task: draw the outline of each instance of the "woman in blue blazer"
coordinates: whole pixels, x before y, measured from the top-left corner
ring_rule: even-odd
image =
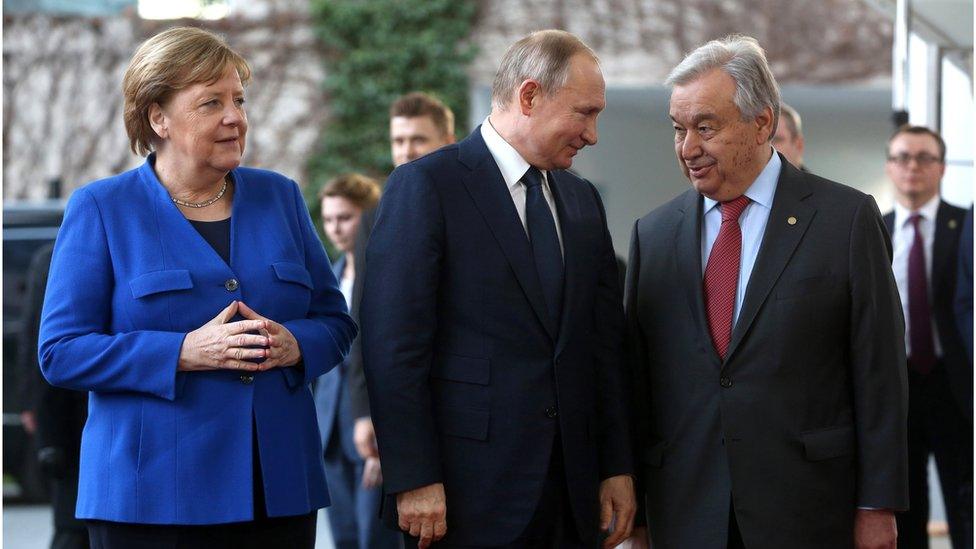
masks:
[[[296,183],[274,172],[239,167],[247,128],[243,88],[251,74],[246,61],[217,36],[199,29],[175,28],[149,39],[137,51],[124,75],[125,125],[134,151],[149,156],[140,168],[78,188],[70,199],[54,251],[40,329],[39,358],[44,376],[54,385],[90,392],[89,417],[83,434],[77,516],[88,521],[93,547],[314,547],[316,510],[329,504],[310,382],[342,361],[356,332]]]

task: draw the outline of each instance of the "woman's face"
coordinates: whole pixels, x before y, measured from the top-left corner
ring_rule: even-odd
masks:
[[[352,251],[359,228],[362,210],[346,198],[335,196],[327,196],[323,198],[321,206],[323,225],[324,230],[328,238],[337,249],[345,253]]]
[[[150,110],[150,120],[158,136],[157,157],[176,162],[188,167],[225,173],[239,166],[245,146],[245,138],[248,126],[244,106],[244,90],[236,68],[230,64],[216,81],[193,84],[177,92],[163,105],[154,104]]]

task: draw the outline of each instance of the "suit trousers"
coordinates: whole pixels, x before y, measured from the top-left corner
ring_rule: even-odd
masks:
[[[560,438],[556,435],[545,485],[537,508],[525,531],[512,543],[502,546],[497,546],[492,549],[592,549],[598,546],[596,542],[587,543],[581,540],[572,513],[566,483]],[[463,549],[488,546],[466,546],[436,543],[432,546],[441,549]],[[418,539],[404,534],[405,545],[407,549],[417,548]]]
[[[927,529],[929,510],[928,462],[930,454],[934,456],[944,500],[953,549],[971,549],[973,545],[973,477],[972,473],[973,445],[972,426],[959,410],[954,400],[946,370],[940,362],[931,373],[924,375],[909,370],[909,403],[908,426],[910,510],[897,514],[898,544],[899,549],[927,549],[929,545]]]
[[[76,467],[63,478],[56,478],[51,480],[51,495],[53,512],[54,534],[51,544],[51,549],[86,549],[90,547],[85,522],[75,518],[75,509],[77,500],[78,480],[78,471]]]
[[[331,505],[328,510],[329,523],[336,549],[398,549],[402,546],[401,535],[383,525],[379,514],[382,495],[381,487],[366,489],[361,486],[364,463],[362,459],[351,460],[344,450],[339,436],[352,436],[335,425],[325,452],[325,466],[331,499]]]

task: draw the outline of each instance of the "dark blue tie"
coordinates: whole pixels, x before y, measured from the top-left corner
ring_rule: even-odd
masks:
[[[526,222],[537,271],[550,317],[554,328],[558,329],[562,311],[564,269],[563,260],[553,215],[544,196],[542,186],[542,173],[537,169],[531,166],[521,180],[526,185]]]

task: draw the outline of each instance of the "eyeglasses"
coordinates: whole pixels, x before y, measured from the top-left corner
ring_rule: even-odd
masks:
[[[909,165],[913,159],[920,167],[927,167],[937,163],[943,162],[940,158],[926,153],[921,153],[917,155],[902,154],[895,156],[888,156],[887,161],[895,163],[900,166],[905,167]]]

